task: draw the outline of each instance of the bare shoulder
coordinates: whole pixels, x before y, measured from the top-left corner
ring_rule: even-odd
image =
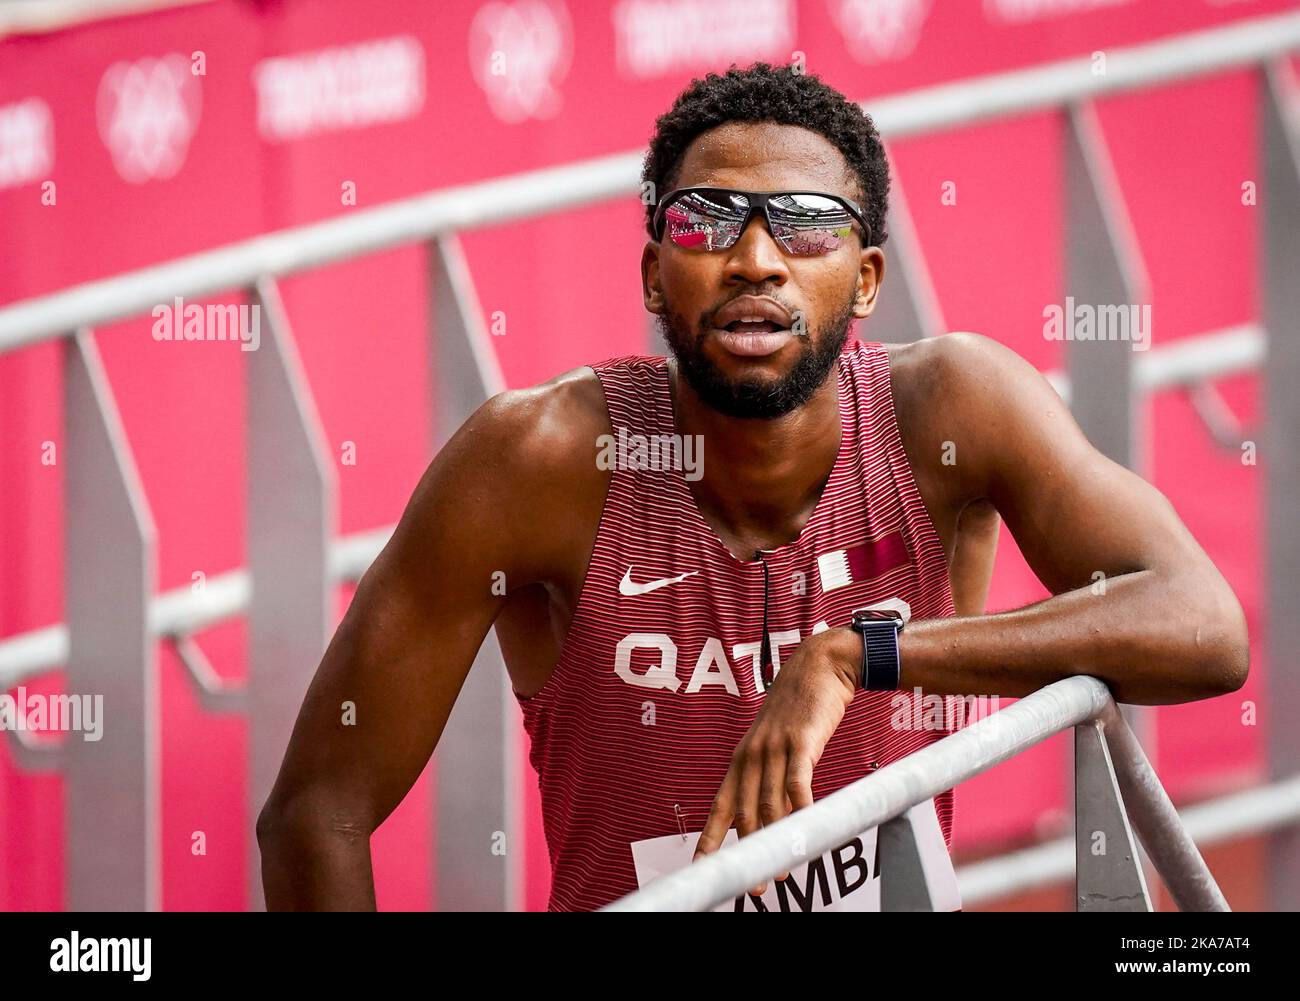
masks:
[[[567,372],[537,386],[504,391],[489,398],[460,426],[429,463],[397,526],[388,562],[398,571],[423,576],[429,567],[457,566],[472,576],[488,567],[505,570],[512,585],[554,581],[571,575],[575,552],[585,557],[598,524],[610,474],[597,465],[598,437],[609,429],[599,382],[589,367]]]
[[[884,345],[890,357],[892,387],[896,396],[901,393],[933,403],[934,394],[962,395],[1012,384],[1036,373],[1032,366],[1015,352],[992,338],[974,332],[958,331],[909,343]]]
[[[489,399],[471,419],[476,434],[489,441],[502,460],[522,472],[529,471],[542,478],[580,476],[587,471],[596,472],[597,437],[609,431],[610,426],[600,382],[591,368],[584,365],[534,386],[504,391]]]
[[[988,336],[962,331],[905,344],[885,345],[890,357],[891,388],[899,427],[909,459],[919,474],[926,474],[959,504],[985,490],[990,473],[1015,443],[1042,428],[1057,428],[1062,445],[1072,444],[1076,430],[1067,407],[1046,379],[1025,358]]]
[[[927,453],[939,442],[952,440],[952,426],[964,414],[972,399],[974,384],[978,381],[988,382],[987,368],[997,362],[991,357],[1000,346],[990,339],[978,334],[958,332],[908,343],[884,345],[890,359],[890,384],[897,418],[906,443],[914,442]]]
[[[585,558],[593,541],[611,475],[597,464],[600,436],[609,433],[609,421],[600,382],[591,368],[583,366],[531,387],[507,390],[490,397],[458,430],[431,463],[429,477],[436,487],[428,492],[428,509],[456,520],[476,545],[498,551],[496,566],[508,561],[514,569],[512,580],[550,582],[571,575],[575,556]]]
[[[601,385],[592,368],[585,366],[561,374],[538,385],[504,391],[491,397],[470,417],[443,450],[451,450],[471,481],[480,482],[487,476],[494,482],[490,491],[520,513],[535,512],[544,517],[549,507],[582,501],[587,494],[598,493],[601,504],[608,475],[595,462],[599,450],[598,437],[609,432],[610,426]]]
[[[1057,412],[1068,413],[1068,407],[1041,373],[1019,354],[992,338],[977,333],[961,331],[906,344],[885,345],[890,358],[892,392],[900,415],[919,423],[934,420],[949,425],[959,419],[967,424],[967,434],[1006,432],[1008,426],[1024,420],[1049,418]]]

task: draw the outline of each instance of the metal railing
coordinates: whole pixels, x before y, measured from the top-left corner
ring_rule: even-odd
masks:
[[[359,577],[385,542],[392,527],[336,539],[336,484],[332,461],[274,279],[415,242],[427,246],[432,291],[428,346],[437,363],[430,412],[439,443],[486,397],[505,388],[458,239],[460,231],[639,195],[640,150],[434,192],[260,237],[0,308],[0,353],[57,338],[65,343],[65,552],[82,557],[67,562],[67,621],[0,641],[0,685],[9,686],[65,664],[68,690],[112,693],[116,717],[131,723],[107,732],[94,748],[40,743],[9,730],[12,751],[23,768],[62,768],[67,781],[68,905],[74,909],[153,908],[159,905],[156,640],[171,641],[208,709],[249,712],[251,818],[265,800],[306,687],[329,637],[333,586]],[[1300,492],[1300,452],[1287,437],[1300,423],[1299,285],[1292,274],[1300,255],[1300,131],[1288,54],[1300,50],[1300,13],[1257,19],[1110,52],[1102,75],[1090,56],[864,102],[887,140],[1034,111],[1061,111],[1066,164],[1068,291],[1081,303],[1149,302],[1144,265],[1092,102],[1104,96],[1233,69],[1255,68],[1261,86],[1262,158],[1262,322],[1190,337],[1135,357],[1124,342],[1069,343],[1067,371],[1052,376],[1094,444],[1118,462],[1139,467],[1140,404],[1149,392],[1182,387],[1212,415],[1211,378],[1262,367],[1269,382],[1262,454],[1268,455],[1270,663],[1283,666],[1300,658],[1300,529],[1292,506]],[[270,335],[247,359],[249,566],[156,596],[156,533],[118,410],[94,342],[93,327],[149,312],[156,304],[243,289],[264,308]],[[473,909],[517,906],[520,882],[515,851],[496,870],[483,871],[479,833],[496,829],[517,841],[517,714],[494,635],[489,633],[438,747],[438,885],[442,905]],[[890,216],[893,286],[870,321],[873,339],[902,342],[946,330],[899,178]],[[245,689],[222,686],[193,637],[199,629],[249,613],[249,678]],[[1274,839],[1278,907],[1300,906],[1300,839],[1290,830]],[[1269,735],[1272,778],[1287,783],[1300,769],[1300,733],[1274,726]],[[1300,672],[1274,669],[1269,676],[1269,706],[1280,716],[1300,710]],[[249,823],[249,900],[261,902],[257,850]]]
[[[1245,837],[1271,833],[1295,824],[1300,817],[1300,779],[1299,775],[1283,781],[1259,785],[1180,809],[1179,815],[1187,835],[1202,850]],[[962,900],[967,907],[976,906],[1024,892],[1058,884],[1070,877],[1074,869],[1074,838],[1064,836],[961,866],[955,871]]]
[[[74,25],[132,14],[143,13],[170,7],[190,6],[213,2],[213,0],[0,0],[0,40],[10,34],[29,34],[64,30]]]
[[[614,911],[707,910],[745,894],[748,889],[872,829],[877,830],[881,911],[936,910],[938,878],[915,861],[923,855],[917,826],[906,817],[911,809],[1072,726],[1075,730],[1075,821],[1076,909],[1082,911],[1150,911],[1152,906],[1134,838],[1135,829],[1181,910],[1228,911],[1226,901],[1106,688],[1098,679],[1080,676],[1056,682],[678,871],[665,875],[604,909]],[[812,886],[807,886],[793,897],[811,902]]]

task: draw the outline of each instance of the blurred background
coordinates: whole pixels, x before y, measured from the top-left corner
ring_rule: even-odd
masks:
[[[11,693],[108,692],[103,740],[8,730],[0,742],[0,909],[135,908],[238,910],[259,905],[252,826],[304,690],[359,575],[400,513],[436,447],[484,395],[616,355],[660,352],[641,302],[638,261],[645,234],[636,177],[655,120],[694,76],[756,61],[799,62],[878,116],[896,177],[882,316],[857,325],[863,341],[977,331],[1003,342],[1089,401],[1088,432],[1162,490],[1235,589],[1251,623],[1252,669],[1246,688],[1226,698],[1141,713],[1145,748],[1234,909],[1300,908],[1300,854],[1295,846],[1300,750],[1286,712],[1297,711],[1294,577],[1297,529],[1272,537],[1294,508],[1295,459],[1277,457],[1287,429],[1265,426],[1295,404],[1263,393],[1269,366],[1300,376],[1297,323],[1263,325],[1296,301],[1283,276],[1297,269],[1296,91],[1300,29],[1295,0],[286,0],[0,1],[0,688]],[[461,721],[371,844],[380,908],[545,907],[549,878],[534,773],[500,666],[486,647]],[[1072,742],[1063,734],[957,788],[954,850],[969,909],[1072,909]],[[1043,307],[1091,289],[1153,307],[1152,349],[1081,362],[1043,332]],[[178,309],[185,303],[262,305],[260,345],[159,339],[153,305]],[[482,896],[464,875],[486,849],[460,846],[454,813],[478,809],[507,833],[504,873]],[[990,612],[1046,597],[1003,530]]]

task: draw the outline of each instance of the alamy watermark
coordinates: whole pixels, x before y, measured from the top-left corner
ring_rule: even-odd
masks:
[[[953,731],[983,719],[997,712],[1000,707],[1000,696],[972,696],[927,694],[915,686],[911,693],[897,692],[891,696],[891,728],[896,731],[924,730]]]
[[[19,685],[15,695],[0,694],[0,731],[81,731],[84,740],[94,742],[102,739],[103,709],[103,695],[99,694],[93,696],[72,694],[48,695],[27,692],[25,686]]]
[[[256,351],[260,344],[260,304],[209,304],[205,307],[194,303],[187,303],[179,295],[172,302],[154,306],[151,313],[155,321],[152,328],[153,338],[157,341],[241,341],[241,351]]]
[[[129,973],[136,982],[148,981],[151,976],[151,938],[119,938],[83,937],[74,929],[67,938],[61,937],[53,939],[50,944],[51,954],[49,965],[52,972],[90,972]]]
[[[703,477],[703,435],[648,435],[630,433],[626,427],[619,427],[616,435],[608,434],[597,436],[596,443],[599,449],[597,456],[597,468],[604,470],[684,470],[686,480],[697,481]]]
[[[1151,343],[1152,305],[1076,303],[1073,297],[1067,295],[1064,306],[1053,303],[1045,306],[1042,314],[1044,318],[1043,333],[1046,340],[1085,341],[1130,341],[1135,351],[1146,351]]]

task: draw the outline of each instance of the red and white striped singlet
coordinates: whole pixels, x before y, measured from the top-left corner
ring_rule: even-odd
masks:
[[[518,698],[531,742],[530,760],[537,771],[553,879],[550,910],[591,910],[638,889],[630,843],[679,832],[701,830],[735,748],[753,722],[764,697],[757,679],[766,576],[768,629],[775,668],[813,631],[847,625],[853,609],[895,597],[907,602],[915,619],[954,615],[946,556],[917,488],[900,439],[891,393],[888,356],[882,346],[849,340],[837,363],[842,442],[823,494],[798,539],[745,562],[736,559],[699,512],[683,469],[614,469],[579,601],[554,672],[537,695]],[[814,770],[812,792],[816,800],[946,735],[944,730],[891,728],[891,693],[857,693]],[[592,365],[601,382],[614,435],[670,436],[676,432],[665,357],[631,356]],[[936,796],[935,807],[946,844],[951,844],[952,791]],[[636,585],[682,578],[642,592]]]

